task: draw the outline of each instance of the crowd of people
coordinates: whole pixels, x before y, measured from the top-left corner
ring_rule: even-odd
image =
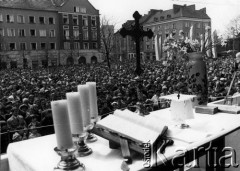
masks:
[[[106,63],[89,64],[72,66],[62,66],[34,69],[14,69],[0,70],[0,109],[1,139],[1,152],[5,152],[9,142],[14,142],[54,133],[52,116],[50,102],[54,100],[66,99],[66,92],[77,91],[77,85],[92,81],[97,82],[97,89],[99,114],[103,116],[108,113],[112,112],[116,109],[128,108],[134,111],[134,107],[139,102],[147,104],[149,111],[169,107],[169,101],[159,101],[157,97],[178,92],[189,95],[187,69],[187,61],[183,59],[175,60],[165,63],[158,61],[148,61],[142,62],[142,68],[144,71],[141,76],[134,75],[135,65],[135,60],[125,60],[122,62],[111,62],[111,73]],[[234,59],[230,56],[224,58],[212,59],[207,59],[209,101],[216,100],[222,98],[226,95],[231,82],[234,70]],[[240,92],[238,80],[240,76],[238,73],[230,93],[231,94]]]

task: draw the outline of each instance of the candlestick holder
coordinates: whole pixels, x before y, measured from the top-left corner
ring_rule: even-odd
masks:
[[[54,169],[54,171],[65,171],[63,170],[72,171],[85,171],[85,167],[84,164],[80,163],[76,158],[74,154],[77,149],[76,147],[69,149],[61,150],[56,147],[55,146],[54,150],[60,157],[61,155],[61,159],[60,161]]]
[[[81,157],[87,156],[91,154],[92,153],[92,149],[89,147],[88,147],[86,143],[85,144],[88,134],[89,133],[85,132],[81,134],[73,134],[74,142],[77,146],[78,148],[78,156]],[[78,140],[75,140],[76,139]]]
[[[96,122],[101,118],[97,117],[99,118],[94,119],[96,118],[92,119],[91,118],[91,123],[88,127],[87,130],[88,134],[87,139],[88,142],[94,142],[98,140],[99,139],[95,136],[97,135],[95,135],[91,132],[94,127],[96,124]]]

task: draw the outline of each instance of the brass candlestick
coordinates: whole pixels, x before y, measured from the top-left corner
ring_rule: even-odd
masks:
[[[55,146],[54,150],[60,157],[61,155],[61,159],[60,161],[54,169],[54,171],[65,171],[63,170],[72,171],[85,171],[85,166],[77,160],[74,154],[77,149],[76,147],[69,149],[61,150],[56,147]]]
[[[94,127],[96,123],[100,118],[99,117],[97,118],[93,118],[91,119],[91,123],[88,127],[87,130],[88,134],[87,139],[88,142],[94,142],[98,140],[99,139],[95,136],[97,135],[95,135],[91,132]]]
[[[78,156],[81,157],[87,156],[91,154],[92,153],[92,149],[90,147],[89,148],[85,142],[87,138],[88,134],[89,133],[85,132],[81,134],[73,134],[73,138],[78,140],[74,141],[75,145],[76,144],[78,148]]]

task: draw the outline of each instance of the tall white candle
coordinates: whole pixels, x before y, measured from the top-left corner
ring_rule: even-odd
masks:
[[[91,121],[90,112],[89,95],[89,86],[87,85],[78,85],[78,91],[80,94],[80,101],[82,114],[83,118],[83,122],[85,127],[89,125],[90,125]]]
[[[70,125],[72,134],[82,134],[83,132],[83,121],[81,108],[80,99],[80,93],[78,92],[69,92],[71,93],[66,93],[68,109],[68,112],[70,121]]]
[[[73,147],[73,144],[71,132],[69,119],[67,105],[67,100],[60,100],[58,101],[52,101],[51,104],[52,112],[53,116],[54,128],[56,136],[57,142],[57,147],[62,150],[68,149]]]
[[[97,98],[96,83],[97,82],[86,82],[87,85],[89,85],[89,92],[90,108],[90,114],[91,118],[97,119],[98,115],[98,111]]]

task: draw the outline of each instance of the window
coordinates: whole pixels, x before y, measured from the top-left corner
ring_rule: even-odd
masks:
[[[0,36],[4,36],[4,29],[2,28],[0,28]]]
[[[201,28],[201,23],[197,23],[197,28]]]
[[[167,19],[170,19],[171,17],[171,15],[167,15]]]
[[[95,42],[92,43],[92,48],[95,49],[97,49],[97,43]]]
[[[37,44],[35,43],[30,43],[31,49],[32,50],[36,50],[37,48]]]
[[[41,50],[45,50],[46,48],[46,43],[40,43],[40,48]]]
[[[80,7],[78,6],[74,6],[74,12],[80,12]]]
[[[160,20],[164,20],[164,16],[162,16],[161,15]]]
[[[39,36],[42,37],[46,37],[46,30],[39,30]]]
[[[69,40],[70,36],[69,38],[69,30],[68,29],[64,29],[63,32],[65,39]]]
[[[49,37],[55,37],[55,30],[50,30],[49,33]]]
[[[204,23],[204,28],[205,28],[210,25],[208,23]]]
[[[53,17],[49,17],[49,24],[55,24],[54,18]]]
[[[1,42],[0,45],[0,50],[4,50],[3,44]]]
[[[83,43],[83,48],[85,49],[89,49],[89,43],[85,43],[87,42]]]
[[[73,31],[74,39],[78,40],[79,38],[79,30],[78,29],[74,29]]]
[[[30,29],[30,36],[36,36],[36,30],[34,29]]]
[[[157,22],[158,20],[158,18],[156,17],[154,17],[154,21]]]
[[[3,22],[3,14],[0,14],[0,22]]]
[[[69,24],[69,19],[67,14],[63,15],[63,24]]]
[[[74,14],[73,19],[73,25],[79,25],[78,16],[75,16]]]
[[[30,24],[34,24],[35,22],[35,17],[33,16],[29,16],[29,22]]]
[[[83,16],[82,22],[82,26],[88,26],[88,20],[87,16]]]
[[[17,18],[17,22],[20,23],[25,23],[25,19],[23,15],[18,15]]]
[[[64,42],[64,49],[70,49],[70,43],[68,42]]]
[[[82,13],[86,13],[86,8],[80,8],[80,12]]]
[[[25,37],[26,36],[25,33],[25,29],[19,29],[18,35],[20,36],[18,37]]]
[[[94,16],[92,17],[91,18],[91,23],[92,27],[96,27],[97,23],[96,25],[96,17]]]
[[[14,21],[14,17],[11,13],[11,15],[7,15],[7,22],[9,23],[13,23]]]
[[[9,37],[11,37],[15,36],[15,29],[7,29],[7,33]]]
[[[97,40],[97,31],[96,30],[92,30],[92,40]]]
[[[176,29],[176,24],[172,24],[172,28],[175,29]]]
[[[16,50],[15,47],[15,43],[9,43],[9,50]]]
[[[185,22],[185,27],[190,27],[190,23],[189,22]]]
[[[150,49],[150,45],[148,43],[146,46],[146,50],[149,50]]]
[[[19,45],[20,45],[20,50],[26,50],[26,43],[21,42]]]
[[[80,49],[80,43],[78,42],[74,42],[74,49]]]
[[[40,24],[44,24],[45,22],[45,18],[43,17],[39,17],[39,22]]]
[[[83,30],[83,40],[88,40],[88,30]]]
[[[56,47],[55,43],[50,43],[50,48],[51,50],[55,50],[56,49],[55,45]]]

